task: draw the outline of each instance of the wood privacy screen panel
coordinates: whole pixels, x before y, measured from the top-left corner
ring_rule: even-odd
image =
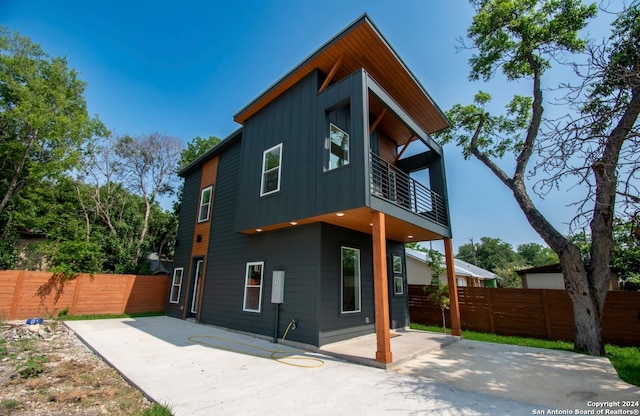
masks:
[[[168,292],[169,276],[150,276],[99,274],[92,276],[88,274],[80,274],[71,279],[65,279],[61,276],[46,272],[24,271],[0,271],[0,319],[16,320],[34,317],[55,317],[62,310],[68,307],[68,313],[73,315],[94,314],[113,314],[155,312],[164,312]]]
[[[539,289],[515,289],[458,287],[459,304],[462,328],[482,332],[556,340],[574,341],[574,324],[571,300],[565,290]],[[640,292],[616,291],[608,291],[603,316],[603,328],[605,342],[620,345],[640,346]],[[432,301],[428,300],[420,285],[409,285],[409,306],[411,323],[442,326],[441,311]],[[445,314],[447,327],[450,328],[450,314],[447,310]]]

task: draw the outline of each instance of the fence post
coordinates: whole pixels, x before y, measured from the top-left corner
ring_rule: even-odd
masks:
[[[542,288],[540,292],[541,296],[541,300],[543,305],[544,318],[545,322],[546,333],[547,339],[551,340],[552,339],[551,335],[551,321],[550,323],[548,308],[546,300],[546,294],[547,290],[543,289]]]
[[[77,304],[80,293],[81,285],[81,283],[85,276],[85,274],[80,274],[76,279],[76,284],[75,284],[73,296],[72,303],[71,307],[69,311],[69,314],[74,315],[72,314],[77,314]]]
[[[14,293],[8,320],[14,320],[16,315],[18,305],[21,295],[24,277],[24,271],[18,271],[18,275],[14,289]]]
[[[492,305],[491,293],[491,289],[487,288],[484,288],[485,296],[488,308],[489,319],[490,327],[490,331],[491,333],[495,333],[495,327],[493,314]]]
[[[125,292],[123,295],[123,301],[120,314],[125,314],[134,283],[138,276],[134,275],[129,275],[128,278],[126,287]]]

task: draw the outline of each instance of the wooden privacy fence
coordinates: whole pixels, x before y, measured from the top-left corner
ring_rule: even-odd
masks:
[[[169,283],[169,276],[154,276],[99,274],[94,275],[80,274],[70,279],[48,272],[24,271],[0,271],[0,318],[9,320],[56,316],[62,310],[68,307],[68,313],[73,315],[92,314],[112,314],[158,312],[164,312]]]
[[[572,304],[566,290],[538,289],[517,289],[458,287],[458,294],[462,328],[482,332],[489,332],[499,334],[557,340],[574,341],[574,325]],[[609,291],[606,298],[603,316],[603,329],[605,342],[620,345],[640,346],[640,292],[620,291]],[[409,285],[409,306],[411,322],[429,325],[442,325],[441,309],[426,297],[421,285]],[[450,329],[450,312],[445,311],[446,324]]]

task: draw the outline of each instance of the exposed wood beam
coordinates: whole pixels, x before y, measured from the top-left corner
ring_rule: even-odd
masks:
[[[335,75],[335,74],[341,65],[343,61],[344,55],[340,55],[340,56],[336,61],[332,67],[327,77],[321,86],[318,92],[320,93],[326,89],[331,81]]]
[[[373,132],[381,121],[385,114],[386,114],[387,110],[386,108],[383,108],[381,112],[376,118],[370,128],[370,134],[374,133]]]
[[[451,324],[452,329],[451,334],[455,336],[462,336],[460,315],[458,297],[456,276],[455,275],[455,270],[454,257],[451,238],[444,238],[444,244],[447,276],[450,302]]]
[[[385,218],[385,214],[377,211],[373,213],[373,233],[372,238],[373,242],[374,284],[375,312],[375,323],[377,343],[376,357],[376,361],[386,364],[392,362],[392,355],[390,341],[389,295],[387,277],[386,229]]]
[[[402,155],[406,150],[407,149],[409,144],[415,140],[417,136],[414,134],[412,134],[412,136],[410,138],[404,145],[400,152],[396,157],[396,162],[399,160]]]

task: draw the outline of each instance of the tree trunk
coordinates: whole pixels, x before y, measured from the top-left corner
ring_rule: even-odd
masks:
[[[144,212],[142,228],[140,232],[140,235],[136,245],[136,256],[133,261],[133,265],[135,266],[140,258],[142,250],[142,246],[147,233],[150,214],[151,208],[151,203],[147,195],[144,195],[145,207],[145,212]]]
[[[590,283],[592,281],[589,277],[577,247],[569,244],[562,252],[560,259],[561,267],[567,292],[572,301],[574,321],[574,349],[593,355],[605,355],[602,326],[602,311],[604,305],[599,302],[596,292]]]
[[[600,279],[593,279],[584,264],[579,249],[558,232],[537,209],[530,199],[523,182],[506,181],[507,185],[512,191],[515,199],[532,227],[559,257],[565,286],[573,305],[574,327],[574,349],[593,355],[600,356],[604,354],[604,347],[602,329],[602,313],[605,294],[598,295],[599,286],[596,282]]]

